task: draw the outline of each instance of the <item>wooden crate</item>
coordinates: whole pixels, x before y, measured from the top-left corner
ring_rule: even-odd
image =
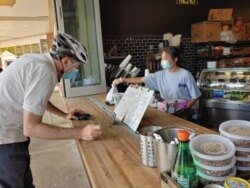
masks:
[[[196,23],[191,25],[191,42],[194,43],[204,42],[215,41],[220,41],[221,25],[221,23],[219,22],[204,21],[202,22]]]
[[[165,171],[161,173],[161,188],[181,188],[180,185],[179,185],[175,182],[173,180],[170,176],[170,172]]]

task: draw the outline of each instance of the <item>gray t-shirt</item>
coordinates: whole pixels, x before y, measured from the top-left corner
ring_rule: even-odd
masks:
[[[145,85],[149,88],[155,90],[159,91],[162,98],[166,100],[172,100],[181,99],[186,100],[195,99],[201,96],[201,93],[193,77],[190,72],[182,68],[176,72],[171,72],[167,69],[159,71],[153,74],[150,74],[144,78]]]
[[[9,143],[22,142],[27,140],[23,133],[23,109],[38,115],[42,116],[46,108],[49,99],[52,93],[57,82],[57,77],[55,65],[53,60],[50,54],[26,54],[17,59],[6,68],[0,74],[0,141],[0,145]]]

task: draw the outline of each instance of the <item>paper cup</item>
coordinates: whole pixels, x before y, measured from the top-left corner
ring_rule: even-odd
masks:
[[[149,69],[145,69],[144,77],[147,77],[145,76],[149,75]]]

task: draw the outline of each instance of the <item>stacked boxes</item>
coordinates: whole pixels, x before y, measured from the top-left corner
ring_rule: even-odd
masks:
[[[194,43],[202,42],[215,41],[220,41],[221,23],[219,22],[204,21],[202,22],[196,23],[191,25],[191,42]]]
[[[209,22],[210,21],[214,21],[225,22],[232,21],[232,17],[233,9],[210,9],[208,17]]]
[[[209,10],[208,21],[198,22],[200,23],[195,23],[191,25],[191,42],[194,43],[204,42],[215,41],[220,41],[220,35],[223,25],[224,30],[230,27],[226,24],[232,23],[232,13],[233,9],[212,9],[210,11]]]
[[[250,40],[250,22],[249,20],[246,24],[246,40]]]

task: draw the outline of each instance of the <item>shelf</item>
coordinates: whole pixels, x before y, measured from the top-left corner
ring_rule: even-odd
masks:
[[[197,63],[202,63],[208,61],[217,61],[217,66],[220,67],[245,67],[249,66],[250,52],[250,42],[249,40],[247,41],[239,41],[235,43],[230,43],[223,41],[214,41],[198,43],[193,43],[194,47],[195,59],[196,64],[195,71],[202,71],[197,69],[201,66],[198,66]],[[223,55],[223,53],[228,54],[230,55]]]
[[[197,60],[214,60],[229,59],[238,58],[249,57],[250,59],[250,54],[244,54],[242,55],[229,55],[215,56],[211,56],[201,57],[197,56]]]
[[[191,43],[195,46],[201,46],[210,45],[223,46],[227,47],[234,46],[249,47],[250,47],[250,41],[248,40],[246,41],[239,41],[235,43],[230,43],[223,41],[213,41],[207,42],[195,43]]]

